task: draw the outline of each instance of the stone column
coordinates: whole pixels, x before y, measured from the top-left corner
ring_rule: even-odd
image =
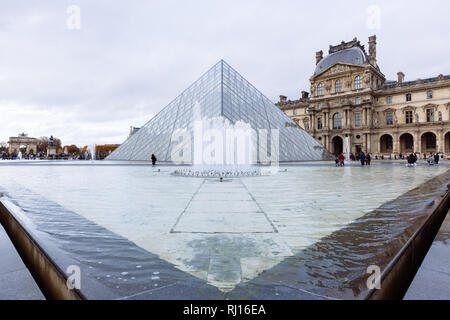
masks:
[[[381,153],[381,148],[380,135],[378,134],[376,135],[377,141],[377,153]]]
[[[363,150],[366,154],[369,153],[368,144],[368,134],[366,133],[364,133],[364,141]]]
[[[393,136],[393,153],[399,153],[399,137],[398,133],[394,133]]]
[[[441,130],[438,130],[437,135],[437,142],[436,151],[439,152],[445,152],[444,147],[445,146],[444,135],[442,128]]]
[[[331,113],[328,113],[328,121],[327,119],[328,125],[328,129],[332,130],[332,126],[333,120],[331,117],[332,117]]]
[[[343,128],[347,129],[348,127],[348,122],[349,124],[348,119],[349,115],[349,111],[347,108],[345,111],[345,127]]]
[[[419,152],[417,153],[422,154],[422,153],[421,139],[419,131],[416,131],[414,135],[414,152]]]

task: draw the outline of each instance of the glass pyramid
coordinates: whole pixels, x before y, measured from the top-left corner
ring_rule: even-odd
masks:
[[[182,143],[171,141],[173,132],[178,128],[193,133],[194,113],[195,106],[200,106],[201,118],[224,117],[232,123],[243,121],[250,124],[253,130],[266,129],[270,133],[270,129],[279,129],[279,162],[294,161],[327,160],[330,156],[320,143],[313,138],[229,65],[225,61],[221,60],[157,114],[118,148],[108,156],[106,160],[151,160],[151,155],[155,154],[158,160],[164,162],[171,162],[171,156],[178,148],[182,148]],[[270,147],[270,138],[268,143],[264,144]]]

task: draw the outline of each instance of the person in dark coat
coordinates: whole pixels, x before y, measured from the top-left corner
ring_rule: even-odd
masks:
[[[434,160],[435,164],[438,164],[439,162],[439,155],[436,153],[434,156]]]
[[[411,153],[407,158],[408,167],[409,166],[414,166],[416,161],[417,161],[417,158],[415,154]]]
[[[369,153],[366,155],[366,160],[365,161],[367,166],[368,164],[370,166],[371,161],[371,157]]]
[[[153,154],[151,155],[152,165],[155,165],[157,160],[156,156]]]
[[[360,157],[360,159],[361,165],[365,165],[366,156],[365,156],[364,152],[361,152]]]

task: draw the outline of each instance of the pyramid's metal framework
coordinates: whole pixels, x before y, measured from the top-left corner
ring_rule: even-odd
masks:
[[[173,148],[180,148],[179,144],[171,142],[172,133],[177,129],[184,129],[193,134],[194,105],[200,105],[202,118],[224,117],[233,123],[240,121],[248,122],[254,130],[265,129],[269,131],[273,129],[279,129],[279,160],[283,162],[288,161],[328,160],[330,155],[319,142],[314,139],[222,59],[141,128],[141,129],[127,139],[123,144],[107,157],[108,160],[151,160],[151,154],[155,154],[159,161],[171,162],[171,154],[177,151]]]

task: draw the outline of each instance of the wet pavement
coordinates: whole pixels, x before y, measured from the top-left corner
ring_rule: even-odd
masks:
[[[3,227],[0,224],[0,300],[41,300],[45,299],[39,288],[32,277],[29,271],[24,264]]]
[[[448,213],[433,243],[419,269],[404,298],[406,300],[450,300],[450,213]]]

